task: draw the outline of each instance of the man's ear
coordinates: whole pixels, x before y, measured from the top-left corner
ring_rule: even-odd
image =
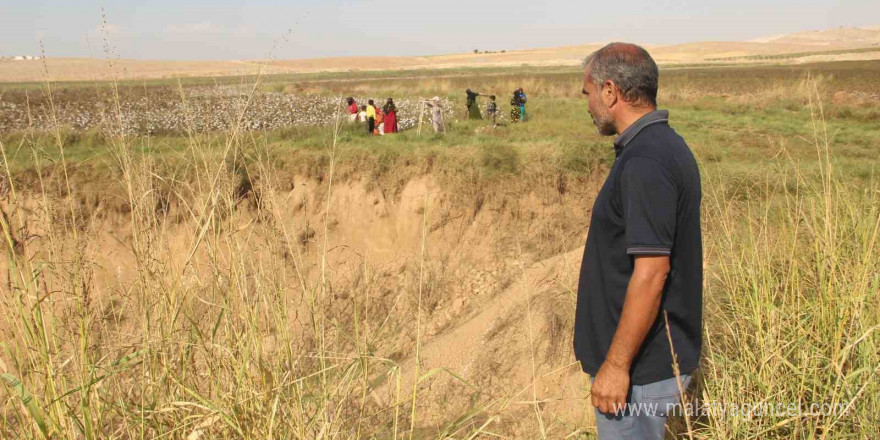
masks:
[[[601,98],[606,107],[610,109],[615,105],[618,101],[619,90],[617,86],[614,82],[610,80],[606,80],[603,84],[601,92]]]

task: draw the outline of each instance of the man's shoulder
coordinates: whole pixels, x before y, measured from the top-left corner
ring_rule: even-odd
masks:
[[[666,163],[682,157],[693,157],[692,153],[684,138],[679,135],[672,127],[665,123],[653,124],[643,129],[641,133],[630,141],[630,148],[629,160],[636,157],[642,157],[654,159],[662,163]]]
[[[643,128],[630,142],[633,146],[638,145],[649,145],[661,143],[671,145],[687,146],[685,140],[677,133],[675,129],[665,122],[663,123],[654,123]]]
[[[667,123],[649,125],[630,142],[622,164],[624,169],[629,161],[652,163],[658,167],[663,169],[671,175],[679,177],[692,174],[698,171],[695,157],[684,139]]]

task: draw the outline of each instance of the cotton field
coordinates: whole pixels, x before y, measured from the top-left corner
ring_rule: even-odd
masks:
[[[229,86],[202,86],[185,88],[183,93],[174,88],[163,86],[131,87],[120,90],[118,100],[108,91],[87,88],[64,89],[54,92],[51,101],[40,91],[20,92],[0,94],[0,132],[20,131],[29,129],[46,130],[57,124],[66,129],[81,131],[103,128],[115,131],[121,127],[125,133],[144,135],[171,133],[205,132],[226,130],[238,124],[245,130],[268,130],[291,126],[313,126],[331,124],[337,112],[346,112],[344,96],[302,95],[258,91],[252,94],[249,87]],[[398,114],[398,124],[402,131],[418,125],[420,103],[416,98],[395,98]],[[441,99],[447,121],[453,118],[455,105],[450,99]],[[379,107],[384,104],[386,97],[354,96],[360,106],[372,98]],[[426,111],[425,122],[430,125]]]

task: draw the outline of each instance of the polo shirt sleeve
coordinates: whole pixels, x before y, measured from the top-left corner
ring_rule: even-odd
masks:
[[[621,187],[620,195],[625,227],[626,249],[628,255],[670,255],[675,235],[678,192],[673,177],[667,169],[653,158],[636,157],[629,160],[622,171],[620,183]]]

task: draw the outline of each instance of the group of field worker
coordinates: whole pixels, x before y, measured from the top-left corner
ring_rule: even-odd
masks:
[[[368,134],[373,135],[381,135],[398,132],[398,126],[397,109],[392,98],[388,98],[385,104],[380,109],[371,98],[366,105],[359,106],[353,97],[347,97],[346,101],[350,123],[360,122],[365,124]],[[486,108],[487,117],[493,127],[497,127],[498,109],[495,95],[485,94],[466,89],[466,107],[468,119],[479,120],[483,119],[477,100],[481,95],[489,98]],[[442,103],[439,95],[429,99],[419,101],[420,105],[426,106],[430,112],[430,120],[435,133],[445,132]],[[522,87],[514,91],[511,101],[511,122],[526,121],[525,103],[528,101]]]
[[[358,107],[357,102],[351,97],[347,97],[346,102],[348,107],[349,119],[352,123],[359,121],[365,123],[369,135],[383,135],[387,133],[398,133],[397,114],[397,108],[392,98],[388,98],[385,104],[381,108],[376,106],[372,99],[368,100],[368,104]]]
[[[488,96],[489,102],[487,105],[487,117],[493,126],[497,126],[497,122],[498,108],[496,102],[496,96],[493,94],[485,94],[466,89],[467,99],[466,103],[467,107],[467,114],[469,119],[482,119],[482,115],[476,99],[481,96]],[[520,87],[513,92],[510,103],[512,108],[510,115],[512,122],[526,121],[526,113],[525,106],[527,99],[524,89]]]

